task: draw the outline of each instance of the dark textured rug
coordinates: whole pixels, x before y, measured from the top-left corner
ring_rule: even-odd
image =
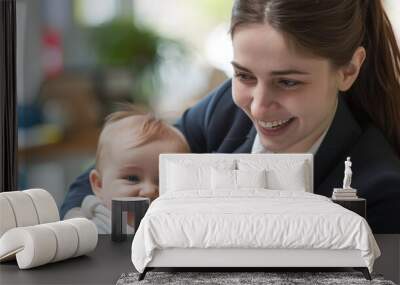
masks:
[[[220,284],[226,285],[239,284],[266,284],[270,285],[315,284],[339,285],[354,284],[364,284],[395,285],[394,282],[386,280],[380,275],[371,274],[372,280],[370,281],[366,280],[361,272],[356,272],[157,272],[151,271],[146,274],[145,280],[138,281],[139,273],[132,273],[122,274],[116,285],[151,284],[155,284],[159,285],[166,284],[178,285],[191,284],[211,284],[215,285]]]

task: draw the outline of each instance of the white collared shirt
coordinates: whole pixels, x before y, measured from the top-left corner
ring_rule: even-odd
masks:
[[[257,132],[252,148],[251,153],[274,153],[263,146],[260,140],[258,133]],[[329,128],[327,128],[324,132],[319,138],[306,153],[310,153],[314,155],[315,155],[321,144]]]

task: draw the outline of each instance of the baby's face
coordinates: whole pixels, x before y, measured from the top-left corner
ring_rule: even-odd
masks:
[[[104,157],[101,174],[102,186],[96,195],[100,197],[106,206],[111,210],[111,202],[113,197],[130,197],[134,196],[147,197],[152,200],[158,197],[158,182],[159,173],[158,169],[159,153],[168,153],[181,152],[174,144],[168,141],[154,141],[138,147],[130,147],[132,139],[131,137],[117,136],[112,147],[107,149],[108,153]]]

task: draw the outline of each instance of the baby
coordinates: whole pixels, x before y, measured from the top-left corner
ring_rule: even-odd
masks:
[[[65,219],[82,216],[92,220],[97,226],[99,233],[111,234],[111,202],[113,197],[130,197],[135,196],[148,197],[151,201],[158,197],[159,162],[159,153],[189,153],[190,149],[184,137],[178,130],[159,119],[148,113],[140,113],[133,107],[129,110],[116,112],[109,115],[104,126],[99,138],[96,156],[96,167],[91,171],[89,176],[92,190],[95,195],[89,195],[84,199],[80,208],[74,208],[66,213]]]

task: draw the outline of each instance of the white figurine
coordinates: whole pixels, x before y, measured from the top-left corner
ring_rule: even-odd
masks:
[[[343,189],[352,189],[351,185],[352,175],[352,169],[351,171],[352,162],[350,161],[350,157],[347,157],[347,160],[345,162],[345,168],[343,184]]]

